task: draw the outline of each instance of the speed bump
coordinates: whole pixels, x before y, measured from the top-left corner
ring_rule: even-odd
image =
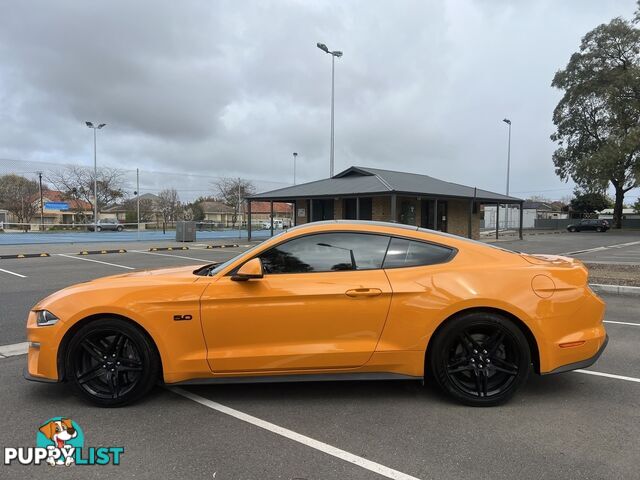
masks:
[[[51,255],[48,253],[29,253],[25,254],[18,254],[4,255],[0,255],[0,259],[5,259],[26,258],[48,257]]]
[[[164,251],[183,250],[189,250],[189,247],[185,246],[182,246],[178,247],[152,247],[147,251]]]
[[[222,245],[208,245],[207,244],[206,249],[225,248],[235,248],[240,246],[237,244],[224,244]]]
[[[128,251],[124,249],[112,249],[110,250],[84,250],[79,252],[79,255],[83,255],[102,254],[121,253],[125,253]]]

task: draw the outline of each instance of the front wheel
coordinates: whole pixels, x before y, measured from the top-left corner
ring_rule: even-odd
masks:
[[[117,407],[131,403],[143,396],[155,385],[160,373],[159,362],[154,346],[145,334],[127,321],[115,318],[107,318],[94,321],[82,327],[73,337],[68,345],[66,359],[66,377],[81,396],[102,407]]]
[[[122,232],[123,231],[123,227],[121,226],[117,226],[117,230],[118,232]]]
[[[493,406],[506,402],[526,380],[530,372],[531,356],[527,340],[521,330],[509,319],[501,315],[482,312],[471,312],[450,320],[436,335],[428,353],[428,368],[443,391],[462,403],[473,406]]]
[[[596,230],[598,232],[602,232],[603,230],[603,228],[601,227],[597,227]]]
[[[102,231],[102,227],[101,226],[97,226],[95,230],[98,232],[101,232]]]
[[[567,230],[569,230],[569,232],[575,232],[577,231],[575,227],[571,227]]]

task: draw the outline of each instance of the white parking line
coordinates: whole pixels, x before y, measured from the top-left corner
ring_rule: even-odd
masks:
[[[635,326],[640,326],[640,323],[625,322],[615,321],[608,321],[606,320],[602,322],[605,323],[607,323],[624,325]]]
[[[18,273],[3,269],[0,268],[0,271],[16,276],[22,278],[27,278],[26,276]]]
[[[604,377],[633,382],[636,383],[640,383],[640,378],[631,377],[601,372],[587,370],[583,370],[579,369],[574,372],[585,374]]]
[[[173,387],[169,389],[175,393],[209,408],[217,411],[289,439],[320,451],[390,479],[399,480],[419,480],[418,478],[393,469],[350,453],[346,451],[269,422],[239,411],[177,387]]]
[[[193,257],[189,257],[180,255],[168,254],[164,254],[155,252],[151,252],[136,250],[130,250],[130,252],[135,253],[137,253],[149,255],[154,255],[167,257],[187,259],[197,261],[202,261],[208,263],[215,263],[213,260],[209,259],[202,259]]]
[[[64,254],[55,254],[62,257],[69,258],[77,260],[92,262],[106,265],[130,270],[135,270],[135,268],[118,264],[111,263],[92,259]]]
[[[0,357],[7,357],[25,354],[27,353],[28,349],[29,342],[23,342],[21,343],[5,345],[0,346]]]
[[[563,253],[559,255],[569,255],[589,253],[610,249],[615,248],[622,248],[640,244],[640,241],[636,241],[630,242],[625,243],[606,246],[601,246],[593,248],[576,251]]]

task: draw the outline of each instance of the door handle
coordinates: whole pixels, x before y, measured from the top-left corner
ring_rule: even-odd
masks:
[[[378,296],[382,294],[382,290],[375,288],[359,288],[355,289],[346,290],[345,294],[350,297],[354,298],[363,297],[373,297]]]

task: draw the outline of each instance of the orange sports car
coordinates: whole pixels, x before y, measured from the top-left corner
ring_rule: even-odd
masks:
[[[65,288],[38,303],[29,314],[27,326],[29,345],[27,379],[71,383],[80,394],[101,406],[120,406],[140,398],[156,384],[185,384],[303,380],[407,379],[435,381],[449,396],[472,406],[490,406],[506,401],[523,385],[532,369],[541,375],[591,366],[606,347],[607,337],[602,321],[606,305],[588,287],[588,272],[580,261],[565,257],[517,253],[440,232],[388,223],[331,221],[306,224],[280,234],[221,264],[143,271],[107,277]]]

